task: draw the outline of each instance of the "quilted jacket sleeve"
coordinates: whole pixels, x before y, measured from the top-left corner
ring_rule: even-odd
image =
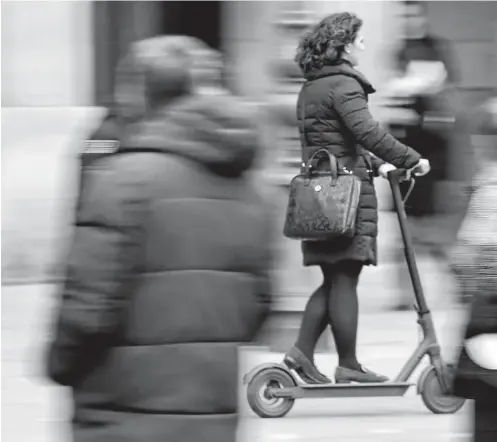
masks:
[[[122,310],[126,300],[126,291],[139,263],[140,223],[142,208],[142,200],[139,187],[130,182],[130,177],[118,172],[109,163],[91,173],[83,190],[76,218],[72,243],[67,259],[66,276],[55,325],[54,336],[48,351],[48,374],[51,379],[63,385],[73,385],[81,372],[90,367],[100,351],[106,348],[118,334]]]
[[[372,164],[373,172],[374,176],[378,177],[379,175],[379,169],[381,165],[385,164],[385,162],[374,155],[372,154],[370,154],[371,164]]]
[[[399,168],[410,168],[416,165],[422,157],[415,150],[401,143],[393,137],[390,133],[383,129],[370,113],[365,93],[358,81],[350,77],[343,77],[339,84],[331,92],[331,97],[333,105],[342,120],[346,126],[354,135],[357,140],[363,147],[382,160],[387,162]]]

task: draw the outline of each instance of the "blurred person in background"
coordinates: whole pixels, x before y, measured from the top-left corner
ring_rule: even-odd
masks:
[[[422,112],[438,104],[429,102],[436,99],[437,94],[456,85],[459,79],[459,73],[453,59],[453,49],[449,41],[433,33],[429,26],[428,13],[428,2],[420,1],[404,1],[402,20],[404,25],[405,35],[400,48],[395,57],[396,68],[400,75],[396,82],[389,86],[399,94],[414,98],[417,102],[416,107]]]
[[[407,169],[416,168],[421,176],[429,172],[429,162],[421,157],[415,150],[401,143],[383,129],[370,113],[368,106],[368,96],[376,91],[373,86],[356,68],[365,45],[361,30],[363,21],[353,13],[334,13],[325,18],[304,35],[298,46],[296,60],[306,80],[300,91],[297,106],[297,119],[301,123],[300,132],[302,149],[308,149],[309,159],[320,149],[325,149],[335,156],[341,165],[345,166],[361,179],[361,192],[356,221],[356,232],[354,238],[342,238],[332,241],[302,242],[304,266],[320,266],[324,281],[311,296],[306,306],[297,341],[285,357],[285,363],[296,370],[309,383],[330,383],[329,379],[316,368],[314,361],[314,350],[321,334],[330,324],[339,356],[339,365],[334,373],[336,383],[357,382],[386,382],[388,377],[369,371],[359,363],[356,352],[358,321],[358,303],[357,286],[363,266],[377,264],[378,209],[374,183],[374,176],[387,177],[388,172],[398,167]],[[325,154],[317,158],[317,163],[312,166],[319,170],[330,170],[329,157]]]
[[[413,117],[412,121],[402,127],[404,135],[401,139],[430,161],[432,170],[430,174],[417,182],[406,206],[406,212],[409,216],[410,232],[418,254],[445,260],[447,251],[453,240],[457,231],[457,217],[448,215],[460,209],[458,200],[460,196],[453,181],[451,164],[461,162],[455,160],[454,155],[460,155],[457,150],[468,148],[456,140],[462,137],[463,125],[459,123],[459,135],[455,134],[456,124],[455,89],[459,76],[455,63],[450,42],[434,34],[429,28],[427,12],[427,2],[415,1],[406,1],[403,8],[403,19],[406,35],[394,60],[398,76],[386,86],[386,92],[398,106],[411,110]],[[398,278],[401,290],[396,310],[412,309],[412,290],[407,266],[400,266]],[[404,194],[409,187],[409,183],[404,183],[401,188]],[[397,251],[399,260],[402,260],[403,252],[399,247]]]
[[[460,284],[460,288],[471,300],[471,311],[465,334],[465,338],[455,376],[454,393],[458,396],[474,400],[474,442],[497,442],[497,210],[497,95],[478,109],[475,116],[476,123],[474,141],[479,159],[482,164],[475,181],[467,215],[458,234],[458,239],[452,254],[451,266]]]
[[[250,174],[260,146],[252,108],[220,87],[217,54],[197,39],[179,36],[153,38],[133,44],[117,71],[115,106],[120,142],[118,151],[99,159],[85,180],[82,190],[53,339],[48,352],[48,374],[53,381],[71,389],[74,406],[72,426],[75,441],[234,442],[237,428],[238,346],[255,338],[269,312],[271,296],[272,211],[266,203],[266,190]]]

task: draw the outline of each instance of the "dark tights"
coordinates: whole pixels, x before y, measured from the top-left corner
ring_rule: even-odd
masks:
[[[319,338],[330,323],[338,354],[340,366],[353,369],[359,369],[356,353],[356,346],[358,323],[358,307],[357,288],[359,276],[362,269],[362,263],[357,261],[343,261],[332,266],[328,265],[322,265],[323,283],[311,296],[306,306],[296,346],[301,351],[312,361],[315,347]]]

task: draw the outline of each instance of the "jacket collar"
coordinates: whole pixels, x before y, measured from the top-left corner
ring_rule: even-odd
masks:
[[[343,75],[351,77],[355,79],[360,83],[364,90],[367,95],[372,94],[376,92],[375,88],[372,85],[363,74],[353,67],[352,64],[345,60],[341,60],[338,64],[326,64],[321,68],[306,75],[306,80],[311,81],[316,80],[325,77],[339,75]]]

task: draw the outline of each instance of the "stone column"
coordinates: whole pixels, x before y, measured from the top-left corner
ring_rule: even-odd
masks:
[[[93,96],[93,48],[91,18],[92,1],[64,2],[57,1],[41,2],[21,2],[7,1],[2,3],[2,90],[3,94],[2,107],[9,106],[84,106],[92,104]]]
[[[67,238],[68,228],[72,219],[72,203],[76,187],[77,166],[76,155],[81,140],[100,117],[99,109],[93,108],[93,56],[92,1],[66,2],[49,2],[2,2],[2,161],[2,203],[5,210],[2,219],[2,233],[6,242],[2,245],[2,281],[21,282],[43,280],[52,269],[63,242]]]

